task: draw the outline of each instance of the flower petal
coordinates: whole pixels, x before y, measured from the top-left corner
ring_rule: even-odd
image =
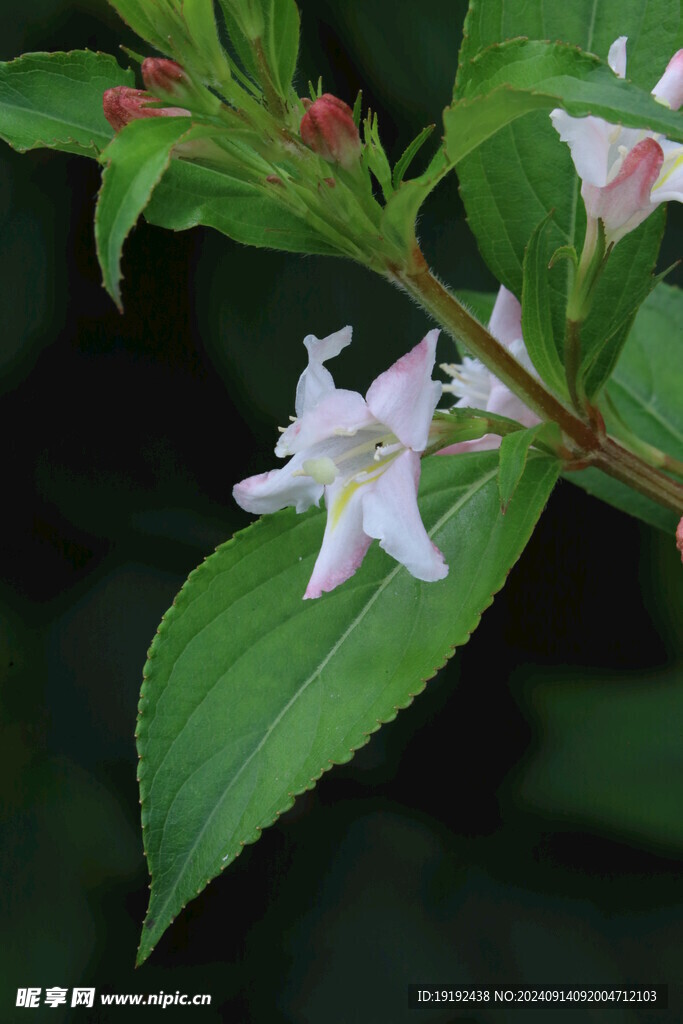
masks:
[[[280,458],[306,450],[322,441],[338,436],[355,435],[360,429],[373,425],[375,420],[362,396],[357,392],[333,388],[333,390],[323,395],[314,407],[306,412],[283,432],[274,451]]]
[[[592,116],[575,119],[559,108],[551,112],[550,117],[554,127],[564,142],[568,143],[573,161],[577,172],[583,181],[595,186],[602,187],[606,185],[609,166],[608,161],[610,145],[610,136],[614,130],[614,126],[599,118]]]
[[[661,147],[653,138],[645,138],[628,153],[616,178],[605,187],[591,192],[591,185],[582,189],[587,210],[604,221],[608,242],[616,242],[645,219],[652,210],[650,194],[660,172],[664,157]]]
[[[625,78],[626,74],[626,65],[627,57],[626,52],[627,36],[619,36],[610,47],[608,55],[608,63],[613,72],[620,78]]]
[[[314,408],[323,396],[335,388],[331,373],[322,365],[329,359],[339,354],[352,341],[352,328],[348,326],[322,340],[312,335],[305,336],[304,342],[309,354],[308,366],[301,375],[297,385],[295,407],[297,417]]]
[[[666,102],[674,110],[678,110],[683,103],[683,49],[680,49],[671,59],[662,77],[651,92],[655,97]]]
[[[305,599],[318,598],[324,592],[329,592],[351,577],[359,567],[371,542],[363,529],[362,494],[363,488],[352,481],[338,480],[326,489],[327,521],[322,545],[304,596]]]
[[[417,492],[420,474],[420,459],[417,453],[407,450],[399,455],[363,496],[363,530],[370,536],[378,539],[382,548],[394,558],[405,566],[412,575],[421,580],[434,581],[444,578],[449,572],[439,549],[432,543],[422,522],[417,503]]]
[[[434,365],[436,345],[439,331],[435,329],[429,332],[421,342],[405,355],[400,358],[387,370],[378,376],[371,385],[366,396],[367,405],[377,420],[387,425],[405,447],[421,452],[427,447],[429,430],[435,408],[441,396],[442,384],[430,378]]]
[[[521,305],[513,293],[501,285],[496,299],[489,323],[489,331],[496,339],[508,348],[516,341],[522,338],[521,313]]]
[[[302,464],[306,460],[302,454],[291,459],[284,467],[250,477],[233,486],[233,498],[244,509],[255,514],[271,513],[288,506],[296,507],[297,512],[301,512],[318,503],[323,493],[323,487],[309,476],[303,473]]]
[[[664,161],[657,180],[652,190],[651,197],[652,203],[657,204],[664,201],[683,201],[683,145],[665,140],[661,140],[660,145],[664,155]]]

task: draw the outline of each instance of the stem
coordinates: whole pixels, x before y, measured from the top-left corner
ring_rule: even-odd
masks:
[[[386,276],[396,285],[407,292],[457,340],[461,341],[505,384],[544,420],[556,422],[577,448],[570,454],[576,459],[582,459],[681,516],[683,512],[683,485],[647,463],[575,415],[544,387],[543,383],[521,366],[511,355],[457,300],[431,273],[419,249],[415,246],[412,267],[389,265]]]
[[[586,423],[574,415],[508,352],[458,301],[432,274],[424,261],[421,253],[416,250],[416,270],[392,267],[389,271],[390,280],[406,291],[441,324],[457,340],[463,341],[467,348],[543,419],[557,422],[563,431],[585,452],[599,449],[599,441]]]
[[[582,404],[577,385],[580,363],[581,352],[580,339],[580,322],[568,318],[566,325],[564,356],[565,375],[572,403],[577,411],[581,410]]]

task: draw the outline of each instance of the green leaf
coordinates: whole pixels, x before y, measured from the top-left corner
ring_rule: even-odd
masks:
[[[151,4],[148,0],[108,0],[120,16],[136,34],[162,52],[169,53],[169,35],[172,35],[175,27],[174,20],[174,8],[172,3]]]
[[[640,229],[639,237],[642,248],[637,257],[627,262],[621,258],[621,244],[609,258],[607,266],[610,272],[606,280],[603,274],[598,283],[590,314],[581,329],[582,363],[581,371],[585,376],[584,391],[590,399],[594,399],[609,378],[615,366],[639,308],[658,282],[654,275],[655,259],[663,236],[666,219],[666,209],[660,206],[646,221]],[[611,260],[618,257],[618,277],[610,266]]]
[[[192,133],[192,125],[188,117],[156,117],[137,120],[126,125],[105,150],[101,158],[107,165],[104,171],[95,215],[95,231],[98,256],[106,289],[120,308],[120,267],[121,251],[126,237],[147,204],[153,191],[169,163],[173,148],[182,138]]]
[[[113,130],[103,115],[102,98],[105,90],[117,86],[135,86],[133,71],[121,69],[112,56],[84,51],[74,51],[69,53],[30,53],[10,62],[0,63],[0,136],[14,148],[22,152],[43,146],[94,157],[111,141]]]
[[[523,268],[522,309],[522,333],[528,353],[540,376],[557,395],[564,396],[568,391],[561,357],[563,338],[557,337],[552,315],[549,279],[551,273],[548,269],[550,250],[547,244],[546,233],[552,214],[548,214],[533,231],[525,252]]]
[[[650,295],[640,309],[613,375],[606,389],[610,405],[602,404],[610,432],[618,438],[623,436],[622,421],[633,435],[679,460],[683,460],[683,302],[682,290],[661,283]],[[592,469],[566,475],[568,479],[611,504],[673,535],[677,522],[676,515],[620,483]]]
[[[200,225],[215,228],[240,243],[293,252],[335,255],[339,252],[306,222],[284,206],[274,195],[278,186],[263,181],[249,182],[224,174],[220,170],[173,159],[145,211],[145,217],[150,223],[173,230],[184,230]]]
[[[433,157],[427,169],[419,177],[403,182],[396,192],[390,197],[382,213],[382,232],[387,234],[400,245],[410,248],[414,241],[414,228],[418,211],[430,193],[450,169],[444,150],[440,149]]]
[[[546,232],[552,250],[565,245],[580,247],[585,229],[585,212],[568,146],[560,141],[545,110],[524,115],[498,132],[457,165],[460,189],[470,224],[483,256],[496,278],[517,295],[521,294],[524,250],[534,229],[550,209],[555,212]],[[509,3],[504,0],[471,0],[458,70],[457,94],[464,89],[475,53],[507,37],[526,36],[532,39],[560,39],[606,58],[611,43],[620,35],[628,35],[628,77],[643,90],[651,90],[675,50],[680,23],[680,0],[589,0],[575,0],[571,3]],[[616,319],[625,312],[626,297],[644,280],[649,280],[657,255],[660,224],[651,218],[617,244],[599,286],[616,297],[609,305]],[[559,334],[563,327],[558,311],[564,311],[573,273],[569,261],[551,272],[549,283],[555,330]]]
[[[649,93],[618,77],[598,58],[566,44],[523,39],[514,39],[483,50],[471,63],[454,102],[444,113],[446,151],[451,162],[456,164],[495,133],[524,114],[540,109],[564,108],[570,115],[578,117],[594,114],[610,122],[663,133],[673,141],[683,141],[683,128],[679,114],[657,102]]]
[[[680,724],[683,713],[683,691],[680,668],[642,678],[641,672],[625,677],[581,673],[574,677],[569,669],[559,677],[548,679],[548,672],[525,683],[521,702],[539,732],[539,741],[506,787],[515,792],[515,802],[553,819],[564,821],[570,828],[578,823],[614,838],[615,834],[658,849],[683,849],[683,818],[680,813],[683,796],[683,751],[680,740]]]
[[[393,189],[397,189],[401,184],[407,170],[424,143],[431,135],[435,127],[433,124],[424,128],[412,141],[406,148],[394,167],[392,178]]]
[[[392,174],[390,165],[379,136],[378,122],[377,115],[369,112],[364,124],[364,138],[365,146],[363,152],[363,158],[382,189],[385,201],[389,200],[393,193]]]
[[[506,513],[519,484],[525,469],[530,448],[537,436],[542,425],[534,426],[508,434],[501,439],[499,455],[498,487],[502,514]]]
[[[373,544],[359,573],[340,588],[316,601],[301,601],[321,542],[325,515],[317,510],[298,516],[290,509],[262,520],[223,546],[192,574],[164,619],[151,648],[141,696],[138,732],[143,829],[153,888],[137,960],[144,961],[175,915],[216,875],[334,764],[347,762],[380,724],[392,720],[468,637],[525,546],[556,479],[556,464],[542,457],[531,457],[508,515],[501,516],[496,484],[497,453],[490,452],[454,457],[436,457],[424,460],[420,504],[425,525],[451,565],[448,578],[437,583],[421,583]]]
[[[264,11],[265,30],[263,38],[263,50],[275,84],[280,96],[287,99],[296,67],[299,45],[300,22],[298,9],[294,0],[261,0]]]

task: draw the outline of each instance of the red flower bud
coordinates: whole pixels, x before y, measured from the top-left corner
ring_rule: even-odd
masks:
[[[173,60],[162,58],[147,58],[142,62],[141,71],[146,89],[155,94],[167,95],[172,97],[181,99],[186,98],[190,90],[190,80],[182,67]]]
[[[344,102],[331,94],[325,93],[315,101],[303,100],[306,112],[301,121],[300,130],[302,141],[315,152],[326,160],[339,164],[347,170],[353,167],[361,153],[361,144],[358,130],[354,122],[351,108]]]
[[[132,120],[142,118],[162,116],[189,116],[189,111],[182,108],[166,107],[168,108],[149,107],[149,104],[158,102],[156,97],[143,90],[120,86],[106,90],[103,96],[103,109],[105,117],[113,128],[117,132]]]
[[[683,562],[683,517],[679,523],[677,527],[676,534],[676,543],[677,547],[681,554],[681,558]]]

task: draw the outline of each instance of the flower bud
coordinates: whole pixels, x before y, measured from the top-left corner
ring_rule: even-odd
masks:
[[[150,107],[149,104],[158,102],[156,97],[145,91],[121,86],[106,90],[103,95],[103,109],[106,119],[117,132],[132,120],[149,117],[166,116],[189,116],[189,111],[182,108],[167,107],[167,108]]]
[[[344,102],[331,94],[325,93],[315,101],[303,100],[306,111],[301,121],[300,130],[302,141],[315,152],[326,160],[339,164],[348,171],[354,166],[361,152],[361,144],[358,130],[354,122],[351,108]]]
[[[681,554],[681,558],[683,562],[683,517],[679,523],[676,530],[676,545],[678,549]]]
[[[155,94],[176,99],[184,99],[190,91],[191,83],[184,69],[177,62],[164,58],[146,58],[143,62],[141,68],[142,76],[146,89]]]

